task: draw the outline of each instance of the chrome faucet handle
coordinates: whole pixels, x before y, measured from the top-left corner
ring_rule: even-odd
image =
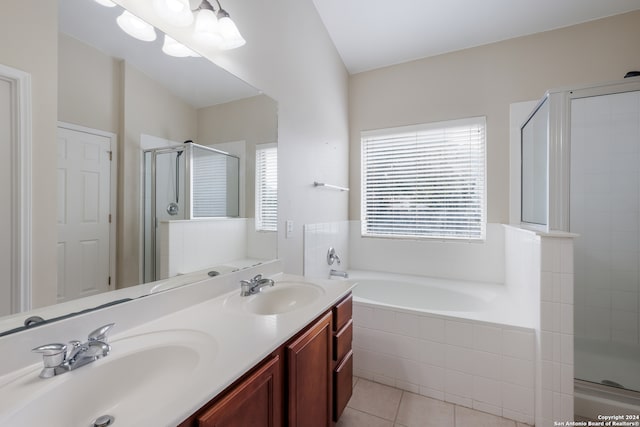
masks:
[[[70,360],[74,358],[80,350],[81,348],[82,343],[80,341],[76,340],[72,340],[67,344],[66,359],[66,360]]]
[[[116,323],[112,323],[105,325],[91,332],[88,336],[88,340],[89,342],[94,341],[101,341],[106,343],[107,341],[107,335],[109,331],[115,324]]]
[[[262,274],[258,274],[250,281],[254,282],[254,283],[259,281],[262,280]]]
[[[332,266],[335,261],[339,266],[341,263],[340,257],[337,254],[334,248],[330,247],[328,250],[327,255],[327,264]]]
[[[40,346],[32,349],[32,352],[43,354],[43,362],[44,366],[39,376],[42,378],[49,378],[55,376],[55,368],[60,366],[64,363],[67,353],[67,347],[65,344],[57,343],[53,343]]]
[[[43,358],[45,367],[54,367],[60,365],[64,360],[66,353],[67,345],[59,343],[51,343],[53,344],[48,344],[37,347],[31,350],[32,352],[39,353],[43,354]]]

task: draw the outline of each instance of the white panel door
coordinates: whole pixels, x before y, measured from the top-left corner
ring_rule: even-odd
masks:
[[[110,289],[110,209],[111,191],[110,138],[65,128],[58,128],[58,282],[58,303],[103,292]]]
[[[11,174],[12,170],[11,160],[12,144],[12,120],[11,83],[0,78],[0,150],[4,155],[0,157],[0,199],[6,201],[11,201],[12,178]],[[13,209],[0,209],[0,316],[11,314],[12,290],[12,268],[11,264],[12,236],[11,229],[12,221],[11,214]]]

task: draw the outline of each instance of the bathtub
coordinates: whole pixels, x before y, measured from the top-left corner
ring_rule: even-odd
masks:
[[[446,279],[378,272],[349,270],[349,279],[358,282],[358,286],[353,290],[354,301],[365,305],[392,308],[399,311],[447,316],[463,319],[489,322],[531,328],[535,325],[532,311],[529,306],[524,305],[508,292],[504,285],[496,283],[478,282]]]
[[[349,279],[358,283],[353,292],[354,301],[353,320],[354,375],[440,400],[454,403],[529,424],[534,423],[535,367],[535,334],[528,311],[515,301],[503,284],[462,281],[363,271],[349,271]]]

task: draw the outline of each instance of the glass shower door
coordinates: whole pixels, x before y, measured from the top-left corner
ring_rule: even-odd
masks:
[[[574,252],[575,350],[575,375],[577,379],[633,390],[640,391],[640,270],[640,91],[571,99],[571,123],[570,230],[580,235],[575,240]]]
[[[144,281],[148,282],[160,277],[159,266],[156,261],[159,257],[159,242],[161,238],[158,226],[161,221],[186,219],[186,196],[187,186],[185,181],[186,157],[184,147],[149,151],[145,152],[145,159],[144,238]]]

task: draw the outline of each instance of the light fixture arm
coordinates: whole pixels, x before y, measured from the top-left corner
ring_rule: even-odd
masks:
[[[218,25],[217,33],[222,40],[221,45],[221,49],[226,50],[237,48],[245,44],[246,42],[240,33],[236,25],[230,17],[229,13],[222,8],[219,0],[201,0],[199,7],[192,12],[200,12],[197,21],[204,21],[206,16],[208,16],[208,11],[214,15],[207,19],[213,21],[217,20]],[[206,37],[211,38],[206,27],[207,23],[201,24],[204,28],[199,31],[204,39]],[[198,27],[199,22],[196,22],[196,27]]]
[[[217,5],[217,11],[215,8],[212,4],[210,0],[202,0],[198,8],[193,10],[194,12],[198,10],[210,10],[216,13],[217,17],[219,18],[224,17],[228,17],[230,16],[221,6],[218,0],[215,0],[215,4]]]
[[[215,13],[215,9],[214,8],[208,0],[202,0],[200,4],[197,9],[194,9],[193,12],[200,10],[209,10]]]
[[[229,14],[221,7],[219,0],[215,0],[216,3],[218,7],[217,15],[218,19],[225,17],[229,18]]]

